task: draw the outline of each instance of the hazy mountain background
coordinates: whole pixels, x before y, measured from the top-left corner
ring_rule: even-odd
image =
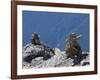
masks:
[[[78,34],[81,34],[82,36],[79,41],[79,42],[81,46],[83,51],[89,51],[89,25],[90,27],[89,22],[89,14],[75,13],[65,13],[53,12],[31,11],[23,11],[22,16],[23,14],[23,46],[24,46],[31,41],[31,35],[33,32],[37,32],[40,36],[41,40],[50,47],[52,48],[56,48],[55,47],[62,49],[60,50],[63,50],[65,45],[65,40],[71,32],[74,32]]]

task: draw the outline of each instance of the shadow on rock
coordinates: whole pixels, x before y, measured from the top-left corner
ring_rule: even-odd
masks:
[[[88,57],[89,54],[80,54],[80,55],[73,57],[73,61],[74,59],[73,64],[72,66],[79,65],[80,65],[80,62]],[[89,64],[89,62],[85,62],[81,65],[84,66]]]

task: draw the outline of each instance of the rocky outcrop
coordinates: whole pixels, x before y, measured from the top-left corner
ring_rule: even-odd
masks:
[[[81,56],[79,57],[75,56],[74,58],[68,58],[66,53],[64,52],[66,51],[61,51],[57,48],[53,49],[54,51],[54,52],[49,48],[45,46],[45,47],[42,45],[34,45],[30,43],[31,44],[27,44],[23,49],[23,67],[24,69],[31,68],[41,68],[46,67],[44,68],[51,67],[63,67],[78,66],[84,66],[89,65],[90,61],[89,63],[90,59],[89,58],[89,53],[87,52],[83,52]]]
[[[36,45],[29,43],[31,44],[27,44],[23,49],[23,61],[26,62],[31,63],[32,59],[34,59],[38,57],[43,57],[43,60],[46,60],[50,58],[54,55],[54,51],[50,48],[44,45]]]

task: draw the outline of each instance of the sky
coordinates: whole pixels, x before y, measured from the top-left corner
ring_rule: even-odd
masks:
[[[68,35],[73,32],[80,35],[81,33],[82,37],[79,39],[79,43],[83,51],[89,51],[89,34],[90,36],[89,31],[90,26],[89,23],[89,14],[81,13],[71,13],[55,12],[51,12],[35,11],[25,11],[25,9],[22,13],[23,17],[22,15],[23,23],[23,46],[24,46],[29,43],[31,42],[31,35],[33,32],[37,32],[40,36],[41,41],[45,43],[48,46],[52,48],[56,48],[56,47],[62,50],[64,50],[64,47],[66,42],[65,41],[67,37],[68,39]]]

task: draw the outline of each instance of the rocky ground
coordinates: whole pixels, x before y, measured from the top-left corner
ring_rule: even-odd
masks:
[[[30,43],[31,44],[27,44],[23,49],[23,62],[22,66],[23,64],[23,69],[34,68],[42,68],[46,67],[44,68],[53,67],[63,67],[78,66],[84,66],[89,65],[90,62],[88,61],[90,60],[89,57],[90,59],[89,54],[88,52],[83,52],[82,55],[82,59],[81,60],[76,57],[72,58],[74,59],[70,58],[67,58],[67,53],[66,55],[64,51],[61,51],[57,48],[54,49],[55,55],[52,55],[54,54],[50,51],[49,53],[49,49],[46,53],[51,54],[48,56],[52,56],[50,57],[45,60],[43,55],[41,56],[35,57],[30,60],[32,61],[28,61],[30,62],[24,60],[25,57],[31,55],[35,54],[34,55],[38,54],[39,51],[43,50],[42,53],[43,53],[44,49],[42,45],[39,45],[37,46]]]

